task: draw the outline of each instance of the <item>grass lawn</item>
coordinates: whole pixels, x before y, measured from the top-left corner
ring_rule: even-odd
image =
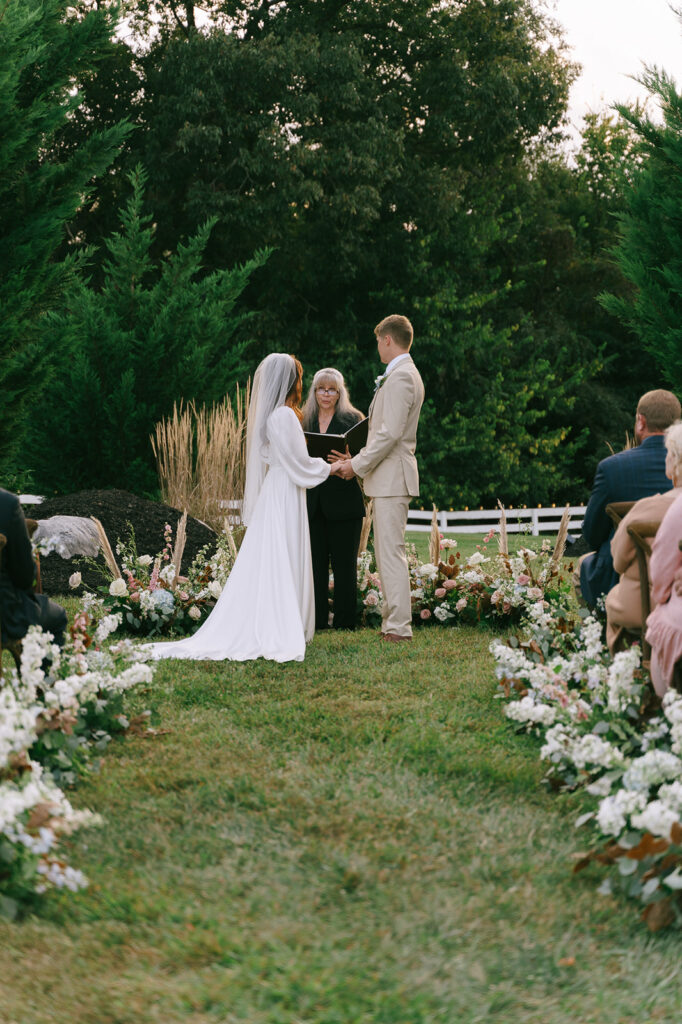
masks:
[[[472,1024],[642,1024],[682,1020],[682,972],[679,933],[649,935],[632,904],[596,893],[601,874],[595,867],[573,878],[570,855],[580,847],[575,801],[545,792],[535,741],[513,733],[497,703],[486,629],[421,629],[411,647],[383,644],[372,631],[316,637],[302,665],[162,663],[151,691],[136,698],[142,707],[156,705],[166,732],[154,739],[131,738],[111,744],[101,769],[72,794],[73,803],[100,811],[106,824],[74,836],[70,861],[87,872],[92,886],[78,895],[50,895],[35,915],[0,927],[0,1021],[4,1024]]]

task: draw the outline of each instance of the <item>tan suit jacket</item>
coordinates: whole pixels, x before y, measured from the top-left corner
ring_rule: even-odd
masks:
[[[370,406],[367,445],[350,461],[354,472],[363,479],[363,488],[367,497],[417,496],[419,492],[419,473],[415,455],[417,430],[420,412],[424,397],[424,389],[421,377],[410,356],[397,364],[378,390]]]
[[[658,494],[640,499],[620,522],[611,542],[611,550],[615,569],[620,575],[619,583],[608,592],[605,602],[607,614],[607,643],[612,652],[624,628],[629,629],[637,629],[642,627],[641,614],[640,581],[639,570],[634,543],[627,531],[628,527],[651,521],[659,523],[680,492],[673,490],[662,494]],[[652,598],[651,606],[653,610],[654,602]]]

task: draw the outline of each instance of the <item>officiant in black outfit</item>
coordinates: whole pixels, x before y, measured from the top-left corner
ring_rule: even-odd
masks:
[[[330,476],[325,482],[307,491],[307,502],[314,582],[316,630],[328,628],[329,612],[328,595],[330,562],[334,579],[333,602],[333,627],[339,629],[354,629],[356,624],[357,588],[357,556],[365,510],[363,494],[356,478],[349,481]],[[342,373],[333,368],[323,368],[315,374],[303,411],[303,427],[306,432],[343,434],[365,416],[351,405]]]
[[[34,592],[36,568],[23,511],[18,496],[0,488],[0,532],[6,537],[6,544],[0,556],[0,622],[3,642],[23,638],[31,625],[37,625],[52,633],[57,643],[62,645],[67,624],[67,616],[64,609],[46,596]]]

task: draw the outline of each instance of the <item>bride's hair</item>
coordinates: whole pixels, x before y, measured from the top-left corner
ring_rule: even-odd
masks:
[[[301,363],[295,356],[291,356],[295,366],[296,374],[296,378],[286,397],[285,404],[292,408],[300,422],[304,418],[301,410],[303,369]]]
[[[334,412],[340,414],[354,414],[360,419],[364,418],[362,413],[351,404],[343,376],[339,370],[330,366],[319,370],[315,373],[303,410],[303,428],[309,430],[319,411],[316,395],[316,390],[319,386],[332,385],[338,390],[338,399]]]
[[[296,401],[296,395],[300,402],[302,370],[299,362],[293,357],[285,353],[271,353],[261,362],[256,370],[252,383],[246,433],[246,478],[241,520],[248,525],[267,472],[267,426],[269,418],[275,410]]]

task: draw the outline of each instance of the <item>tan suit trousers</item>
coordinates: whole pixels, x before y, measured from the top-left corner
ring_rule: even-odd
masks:
[[[383,593],[382,632],[406,636],[412,636],[411,617],[410,581],[405,548],[405,533],[410,497],[406,495],[391,497],[373,497],[375,555]]]

